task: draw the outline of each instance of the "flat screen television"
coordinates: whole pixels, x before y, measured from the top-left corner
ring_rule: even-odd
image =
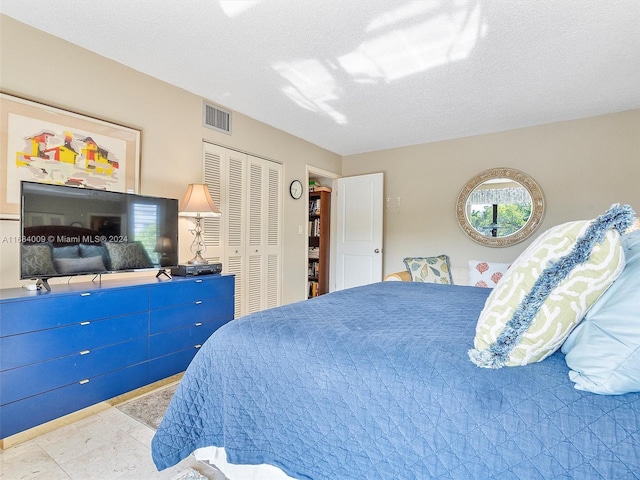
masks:
[[[158,274],[178,265],[178,200],[173,199],[68,186],[21,181],[21,222],[20,279],[35,279],[49,290],[48,278],[136,271],[150,269],[158,269]]]

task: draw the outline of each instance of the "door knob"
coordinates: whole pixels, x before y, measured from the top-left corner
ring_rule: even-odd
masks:
[[[374,253],[380,253],[380,251],[377,247],[374,251]]]

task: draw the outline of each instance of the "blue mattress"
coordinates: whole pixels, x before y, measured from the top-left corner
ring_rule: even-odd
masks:
[[[230,463],[274,464],[293,477],[303,479],[470,479],[635,478],[640,470],[640,394],[601,396],[573,389],[562,353],[556,353],[538,364],[494,370],[475,367],[466,353],[472,346],[476,320],[490,290],[483,288],[403,282],[384,282],[338,292],[247,316],[223,326],[203,345],[186,372],[152,441],[152,456],[159,470],[170,467],[201,446],[224,446]]]

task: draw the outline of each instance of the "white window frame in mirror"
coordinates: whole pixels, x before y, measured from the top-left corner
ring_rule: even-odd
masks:
[[[459,194],[456,205],[456,211],[458,223],[467,236],[478,243],[491,247],[506,247],[522,242],[535,232],[541,223],[545,212],[545,200],[542,190],[538,184],[532,177],[525,173],[515,169],[504,167],[498,167],[481,172],[468,181]],[[506,178],[517,182],[527,190],[532,200],[531,214],[523,227],[509,236],[495,237],[484,235],[476,230],[469,221],[466,206],[468,198],[475,189],[486,181],[501,178]]]

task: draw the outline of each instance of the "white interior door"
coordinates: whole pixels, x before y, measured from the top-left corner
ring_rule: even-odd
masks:
[[[383,172],[365,175],[341,178],[336,181],[337,189],[336,270],[336,290],[340,290],[381,281],[382,277],[383,220]]]

